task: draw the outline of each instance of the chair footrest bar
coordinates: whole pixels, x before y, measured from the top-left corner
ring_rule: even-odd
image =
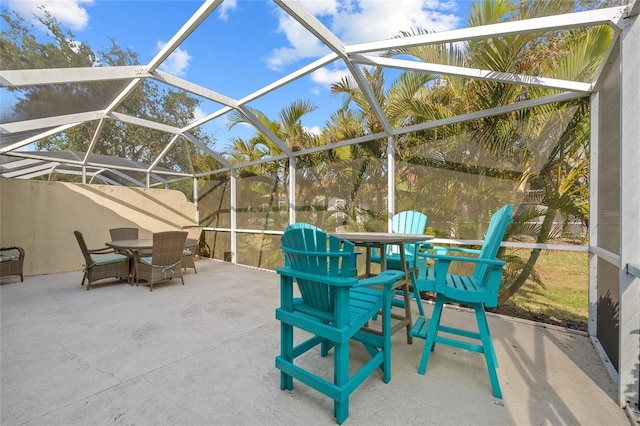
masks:
[[[462,341],[440,336],[435,336],[435,343],[445,344],[446,345],[474,352],[480,353],[484,353],[484,350],[482,346]]]
[[[426,339],[429,326],[429,320],[422,316],[419,316],[416,320],[413,326],[410,331],[410,336],[427,340]]]
[[[276,366],[280,371],[309,386],[319,391],[334,400],[342,401],[360,386],[383,361],[383,353],[381,352],[373,357],[365,364],[345,383],[340,387],[286,360],[280,356],[276,357]]]
[[[461,329],[456,328],[447,326],[439,325],[438,327],[438,331],[441,332],[452,334],[460,336],[474,339],[481,340],[481,337],[480,333],[472,331]]]

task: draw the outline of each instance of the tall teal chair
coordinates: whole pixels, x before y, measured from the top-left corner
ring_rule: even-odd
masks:
[[[424,255],[435,260],[434,268],[421,267],[413,283],[420,291],[436,291],[434,311],[430,320],[421,315],[412,328],[411,335],[426,340],[418,370],[419,374],[425,374],[429,358],[437,343],[484,354],[494,396],[498,398],[503,398],[496,371],[498,364],[485,313],[485,307],[496,307],[498,303],[498,293],[502,277],[502,272],[505,262],[496,257],[508,225],[512,220],[513,205],[508,204],[492,215],[483,246],[476,257],[447,255],[428,253]],[[441,324],[444,303],[453,303],[468,306],[474,309],[478,332],[446,326]],[[451,263],[457,261],[475,264],[474,274],[470,275],[456,275],[448,272]],[[460,340],[457,336],[465,338]]]
[[[354,245],[335,236],[308,227],[286,230],[281,239],[281,247],[285,257],[285,266],[278,268],[276,272],[280,275],[281,305],[276,310],[276,319],[281,323],[281,353],[276,358],[276,366],[281,372],[281,389],[292,390],[294,378],[334,400],[334,415],[337,423],[341,424],[349,415],[349,396],[371,374],[380,369],[385,384],[391,379],[391,324],[390,320],[391,298],[391,286],[404,274],[399,271],[388,271],[378,276],[362,280],[350,276],[354,257]],[[297,357],[320,345],[320,356],[326,355],[328,350],[333,349],[333,380],[328,380],[317,374],[324,372],[320,366],[316,372],[296,363]],[[372,357],[354,373],[350,373],[350,340],[361,342]],[[363,328],[380,309],[383,313],[382,334],[371,333]],[[295,329],[303,330],[306,340],[299,342],[293,338]],[[294,283],[298,288],[301,297],[294,298]],[[305,365],[309,365],[307,356]]]
[[[428,216],[418,211],[411,210],[398,213],[392,217],[392,233],[419,234],[424,234],[427,226]],[[387,269],[399,270],[402,269],[400,263],[400,246],[396,245],[388,245],[386,250],[385,257]],[[413,243],[404,245],[406,265],[406,269],[412,269],[416,267],[418,259],[416,256],[416,248],[420,246],[427,249],[431,244],[427,243],[418,244]],[[424,315],[424,311],[420,299],[420,295],[414,287],[414,294],[420,315]],[[371,262],[376,263],[380,263],[381,259],[377,249],[372,249]],[[404,298],[393,298],[392,305],[404,308]],[[396,292],[401,294],[401,291]]]

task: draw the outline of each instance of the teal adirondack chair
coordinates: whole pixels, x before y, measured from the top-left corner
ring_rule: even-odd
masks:
[[[354,257],[354,245],[335,236],[308,227],[286,230],[281,239],[281,247],[285,257],[285,266],[276,270],[280,276],[281,296],[281,305],[276,311],[276,319],[281,322],[281,353],[276,358],[276,366],[281,372],[281,389],[293,390],[293,378],[334,399],[334,415],[337,423],[341,424],[349,415],[349,395],[368,377],[380,367],[385,384],[391,379],[391,323],[390,319],[391,301],[391,286],[404,275],[399,271],[387,271],[377,276],[362,280],[350,276]],[[329,350],[334,349],[333,369],[333,382],[296,363],[296,358],[320,344],[320,355],[325,356]],[[370,354],[372,358],[350,376],[350,340],[361,342]],[[383,334],[375,334],[362,328],[380,309],[383,313]],[[294,346],[294,329],[304,330],[313,336]],[[301,298],[294,298],[294,282],[298,287]]]
[[[410,210],[401,212],[393,216],[392,221],[392,233],[420,234],[424,234],[426,229],[428,218],[425,214],[417,211]],[[400,263],[400,247],[397,245],[388,245],[385,256],[388,269],[398,270],[402,269]],[[417,244],[413,243],[404,245],[405,253],[406,267],[409,269],[415,268],[418,260],[416,256],[416,247],[421,246],[426,249],[431,245],[428,243]],[[424,315],[423,307],[420,301],[420,294],[414,289],[414,294],[420,315]],[[380,263],[380,255],[377,249],[372,249],[371,262],[376,263]],[[404,298],[394,298],[392,302],[393,306],[404,308]],[[395,293],[402,293],[399,290]]]
[[[436,291],[434,311],[430,320],[421,315],[412,328],[411,335],[426,340],[418,370],[421,375],[425,373],[430,355],[435,348],[435,344],[439,343],[484,354],[494,396],[498,398],[503,398],[496,371],[498,364],[485,313],[485,307],[496,307],[498,303],[498,293],[502,277],[502,272],[505,262],[496,257],[499,247],[508,225],[512,220],[513,205],[508,204],[492,215],[483,246],[476,257],[443,255],[428,253],[424,255],[435,260],[434,268],[421,266],[412,284],[420,291]],[[444,303],[456,303],[474,308],[478,328],[478,332],[441,325],[441,319]],[[473,275],[457,275],[448,273],[451,263],[458,261],[476,264]],[[450,336],[443,337],[440,333],[464,337],[464,341]],[[478,340],[480,344],[473,344],[469,341]]]

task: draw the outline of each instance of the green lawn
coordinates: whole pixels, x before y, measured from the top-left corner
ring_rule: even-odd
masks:
[[[543,287],[530,280],[521,288],[519,292],[506,302],[506,305],[522,309],[535,315],[546,316],[553,320],[587,323],[588,319],[588,253],[552,251],[542,251],[535,267],[543,283]],[[529,254],[528,250],[519,249],[512,252],[523,258],[527,258]]]

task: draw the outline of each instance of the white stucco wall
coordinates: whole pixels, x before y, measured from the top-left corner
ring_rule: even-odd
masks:
[[[179,191],[65,183],[6,179],[0,179],[0,246],[20,245],[26,250],[25,276],[82,270],[83,258],[73,233],[75,229],[82,232],[90,248],[104,247],[104,243],[109,240],[109,229],[115,227],[138,227],[141,238],[150,238],[153,232],[181,229],[186,225],[194,225],[196,216],[196,207]]]

